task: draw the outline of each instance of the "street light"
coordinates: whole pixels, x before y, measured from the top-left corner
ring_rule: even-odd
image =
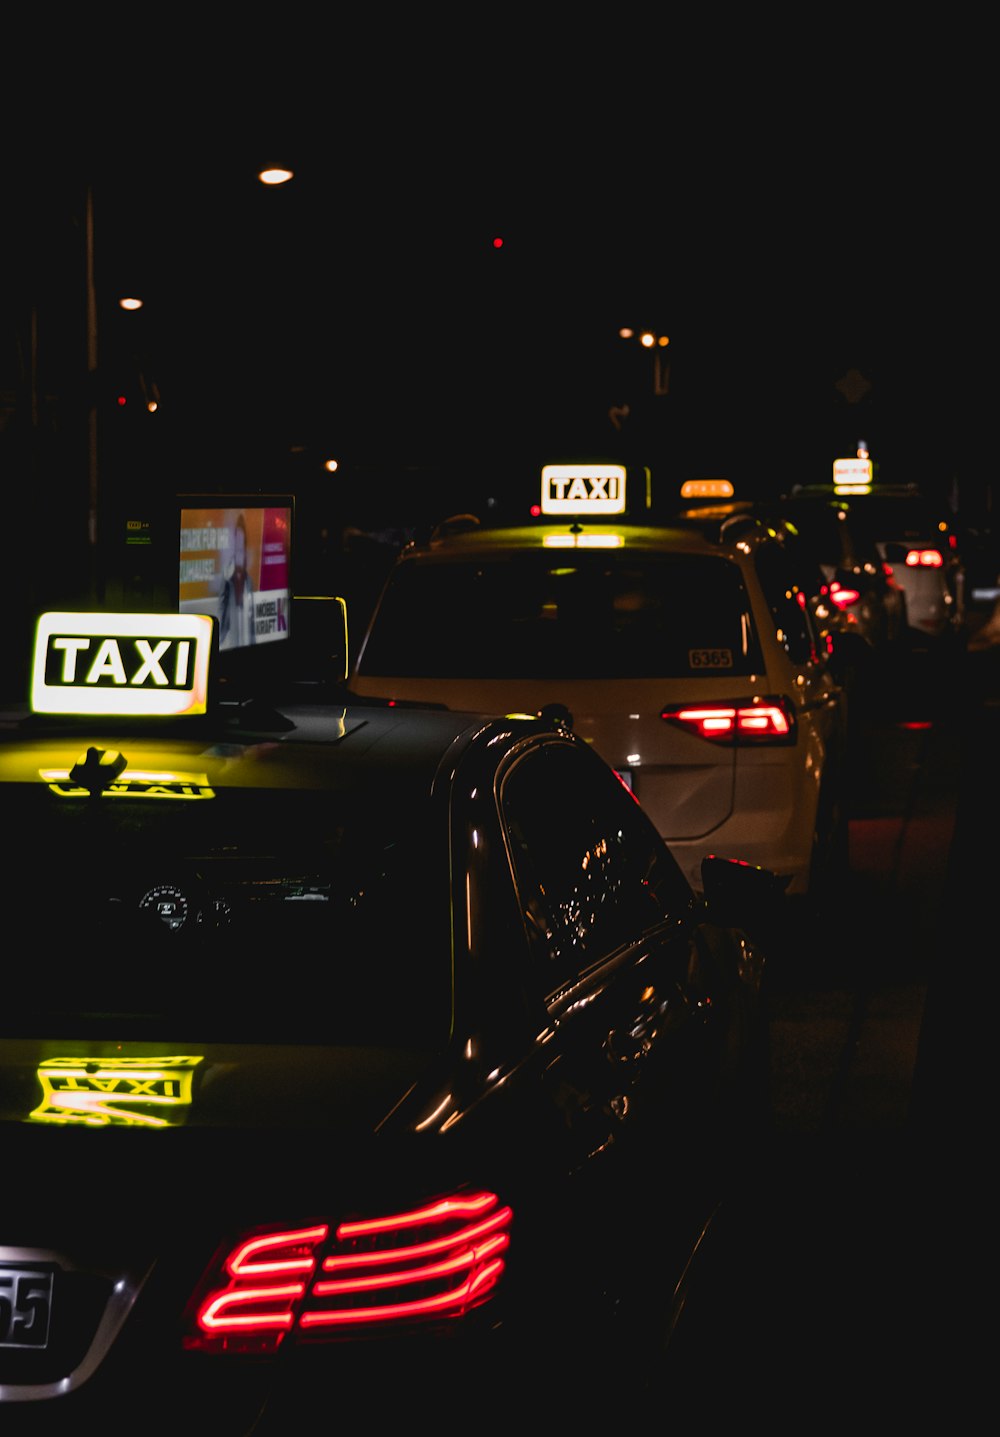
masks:
[[[665,395],[669,392],[670,362],[663,362],[662,353],[670,343],[669,336],[648,329],[636,332],[633,328],[626,326],[619,329],[619,337],[627,340],[637,338],[641,348],[654,351],[653,393],[657,395]]]
[[[289,182],[294,176],[294,171],[286,167],[274,165],[269,165],[258,171],[258,178],[261,183],[270,186],[280,185]]]

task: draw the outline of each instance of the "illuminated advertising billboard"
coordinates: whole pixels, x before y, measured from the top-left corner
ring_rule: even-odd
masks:
[[[178,600],[180,613],[209,614],[218,620],[219,650],[238,649],[285,640],[289,637],[291,598],[290,576],[292,511],[291,501],[235,503],[230,496],[220,495],[215,504],[201,502],[181,508]]]

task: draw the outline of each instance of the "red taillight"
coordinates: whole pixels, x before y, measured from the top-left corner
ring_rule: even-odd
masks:
[[[833,581],[830,586],[829,595],[831,601],[842,611],[855,605],[860,600],[860,590],[842,585],[838,581]]]
[[[905,562],[908,567],[919,567],[940,568],[944,563],[943,555],[938,548],[923,548],[921,549],[911,549],[906,552]]]
[[[513,1213],[492,1192],[453,1196],[417,1209],[381,1217],[340,1223],[332,1237],[327,1224],[243,1236],[205,1278],[192,1306],[193,1320],[184,1339],[184,1347],[220,1351],[275,1351],[287,1334],[314,1337],[382,1324],[459,1318],[490,1297],[502,1275]]]
[[[663,708],[661,718],[710,741],[731,745],[762,744],[783,744],[795,742],[795,710],[786,698],[767,698],[756,702],[727,704],[720,702]]]

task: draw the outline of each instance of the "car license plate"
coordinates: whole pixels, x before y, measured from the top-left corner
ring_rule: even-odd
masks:
[[[632,781],[632,775],[630,770],[616,770],[619,777],[625,785],[625,786],[631,790],[633,786]]]
[[[52,1269],[27,1265],[15,1265],[0,1264],[0,1348],[43,1349],[47,1346],[51,1316],[54,1276]]]

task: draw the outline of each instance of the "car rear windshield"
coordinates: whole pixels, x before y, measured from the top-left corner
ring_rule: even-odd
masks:
[[[4,787],[5,821],[15,841],[3,868],[2,891],[8,926],[2,1025],[5,1034],[53,1033],[64,1025],[121,1036],[175,1036],[217,1041],[371,1043],[422,1047],[446,1040],[451,1024],[451,945],[446,840],[436,844],[427,814],[401,813],[372,793],[353,805],[337,794],[272,789],[220,790],[195,800],[114,797],[72,798],[42,785]]]
[[[740,566],[723,555],[677,553],[638,558],[577,549],[558,555],[551,551],[439,561],[402,560],[390,576],[359,660],[359,672],[366,675],[441,678],[512,678],[563,679],[685,677],[718,671],[718,658],[709,666],[703,656],[725,654],[728,674],[759,673],[762,662]]]
[[[856,531],[876,541],[919,541],[945,543],[943,525],[947,526],[947,515],[939,512],[923,498],[901,496],[893,497],[872,494],[851,499],[847,505],[850,521]]]

